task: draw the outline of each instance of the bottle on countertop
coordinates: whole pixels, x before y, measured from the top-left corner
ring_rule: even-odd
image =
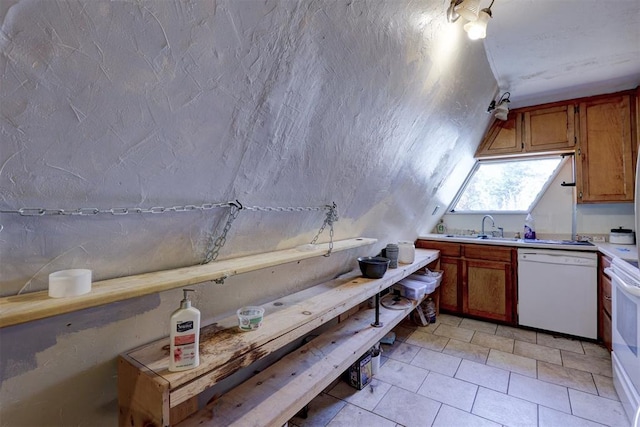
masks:
[[[199,344],[200,322],[200,311],[191,305],[191,302],[188,297],[188,292],[196,292],[191,289],[183,289],[184,297],[178,309],[172,313],[170,320],[170,352],[169,371],[173,372],[186,370],[194,368],[199,365]]]
[[[440,219],[440,220],[436,227],[436,232],[439,234],[445,234],[447,230],[446,226],[443,219]]]
[[[534,220],[531,214],[529,212],[525,220],[524,231],[524,239],[536,239],[535,224]]]

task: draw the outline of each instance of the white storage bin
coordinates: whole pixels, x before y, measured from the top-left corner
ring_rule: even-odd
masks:
[[[406,278],[398,282],[400,286],[396,288],[400,290],[401,296],[414,300],[419,300],[423,298],[426,294],[427,287],[427,283],[421,281],[413,280]]]
[[[430,276],[418,274],[413,274],[408,276],[408,279],[416,281],[421,282],[425,285],[425,294],[429,294],[435,291],[435,290],[439,284],[438,279]]]
[[[443,271],[429,271],[425,274],[421,273],[416,273],[412,274],[408,277],[413,280],[420,280],[429,283],[431,283],[435,281],[435,285],[433,285],[433,289],[431,291],[427,291],[427,293],[434,292],[432,291],[440,285],[442,278]]]

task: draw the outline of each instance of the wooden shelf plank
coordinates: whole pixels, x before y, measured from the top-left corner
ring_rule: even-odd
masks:
[[[71,312],[172,289],[218,279],[230,277],[239,274],[324,255],[329,250],[329,243],[316,245],[312,250],[289,249],[212,262],[210,264],[194,266],[111,279],[92,283],[92,292],[80,296],[64,298],[50,298],[47,291],[43,291],[0,298],[0,328]],[[373,244],[378,239],[366,238],[353,238],[334,242],[333,252],[337,252]]]
[[[194,369],[178,372],[169,372],[168,339],[163,339],[128,352],[124,356],[133,360],[158,376],[157,381],[170,383],[170,406],[174,407],[218,382],[236,370],[247,366],[306,334],[357,305],[438,258],[439,252],[435,250],[417,249],[414,264],[400,264],[397,269],[389,269],[382,279],[369,279],[362,277],[357,269],[338,278],[264,304],[265,312],[264,323],[260,329],[247,333],[238,330],[236,317],[232,316],[202,328],[200,337],[200,365]]]
[[[310,401],[337,378],[363,354],[399,323],[415,307],[415,303],[409,307],[402,310],[392,310],[381,308],[380,320],[384,325],[379,329],[370,325],[374,319],[374,309],[363,310],[318,337],[230,391],[200,411],[179,424],[180,427],[210,426],[219,425],[249,427],[247,426],[283,425]]]

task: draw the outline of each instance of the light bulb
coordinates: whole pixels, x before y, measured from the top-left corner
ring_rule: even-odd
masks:
[[[488,22],[491,17],[490,11],[487,9],[483,9],[478,16],[477,20],[468,23],[464,25],[464,30],[467,32],[468,36],[471,40],[484,39],[486,36],[486,30]]]

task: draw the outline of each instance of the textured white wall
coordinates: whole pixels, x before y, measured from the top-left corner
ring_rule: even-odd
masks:
[[[2,3],[0,41],[0,139],[0,209],[35,207],[64,209],[168,206],[237,200],[251,206],[317,206],[336,201],[340,217],[335,233],[338,240],[360,235],[379,238],[378,246],[235,277],[223,285],[199,284],[195,302],[208,320],[228,314],[244,303],[255,303],[308,286],[352,268],[357,255],[375,253],[388,242],[415,238],[420,231],[432,228],[473,163],[472,156],[490,118],[484,111],[497,89],[481,44],[463,39],[461,23],[447,24],[442,0],[346,1],[75,1],[23,0]],[[180,299],[178,290],[0,329],[0,397],[3,425],[114,425],[117,417],[115,360],[118,353],[167,335],[168,318]],[[95,280],[200,263],[223,210],[209,212],[85,217],[55,216],[31,217],[2,213],[0,284],[1,296],[46,289],[48,273],[69,267],[92,268]],[[220,258],[290,247],[310,241],[323,221],[323,213],[260,213],[243,211],[235,223]]]

